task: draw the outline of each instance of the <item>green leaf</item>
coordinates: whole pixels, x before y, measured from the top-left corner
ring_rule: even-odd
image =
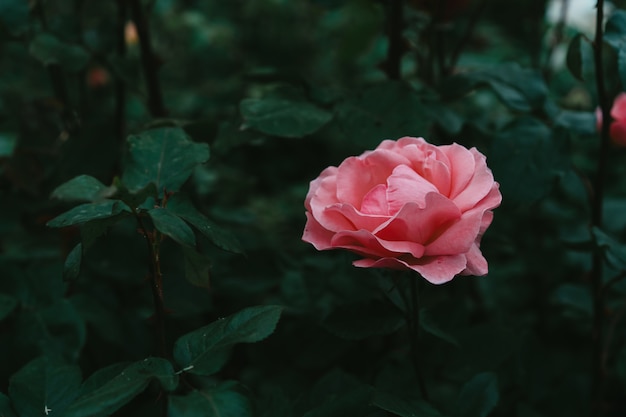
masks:
[[[9,295],[4,294],[0,293],[0,320],[2,320],[6,317],[17,307],[18,303],[17,299]]]
[[[308,102],[276,98],[268,98],[256,99],[251,98],[242,100],[240,104],[240,110],[246,126],[272,136],[291,138],[299,138],[316,132],[332,119],[332,114]]]
[[[552,189],[555,184],[559,172],[567,166],[567,160],[558,145],[558,139],[546,125],[536,119],[528,117],[520,117],[503,129],[494,142],[488,158],[496,180],[500,183],[504,202],[510,204],[530,204],[547,195]]]
[[[324,326],[332,333],[342,338],[350,340],[360,340],[375,335],[381,335],[393,333],[403,326],[404,322],[404,318],[401,311],[396,308],[390,303],[377,300],[370,300],[372,301],[351,304],[342,306],[333,311],[323,322]]]
[[[441,414],[427,402],[420,400],[406,400],[394,394],[377,391],[374,396],[373,405],[381,409],[401,417],[441,417]]]
[[[81,389],[79,396],[70,406],[67,410],[66,417],[85,417],[106,416],[115,412],[144,390],[153,379],[158,379],[165,390],[172,391],[178,386],[178,378],[174,372],[170,362],[162,358],[147,358],[122,368],[119,364],[114,365],[108,369],[96,373],[86,380]]]
[[[183,245],[192,247],[196,245],[195,236],[192,229],[179,217],[166,208],[155,208],[148,211],[148,213],[152,219],[155,227],[158,230],[162,233],[170,237],[177,242]]]
[[[451,335],[440,327],[431,311],[427,309],[421,309],[419,319],[420,317],[420,327],[425,331],[453,345],[458,347],[459,344],[455,337]]]
[[[12,35],[17,36],[22,34],[28,29],[29,23],[29,3],[22,0],[2,0],[0,3],[0,26],[4,26]]]
[[[17,143],[17,139],[14,135],[6,133],[0,133],[0,158],[9,157],[13,155],[14,150]]]
[[[336,108],[337,118],[337,124],[346,141],[351,142],[355,149],[371,149],[377,146],[382,139],[397,139],[404,136],[423,136],[429,129],[433,121],[429,116],[428,106],[424,104],[420,96],[407,84],[400,82],[387,82],[377,84],[340,103]]]
[[[210,259],[206,256],[188,248],[183,248],[184,252],[184,258],[185,276],[188,282],[196,286],[207,288],[210,288]]]
[[[82,243],[78,243],[72,250],[68,255],[65,261],[63,269],[63,279],[66,281],[72,281],[78,278],[80,271],[81,262],[82,262],[83,247]]]
[[[593,300],[589,288],[581,285],[569,284],[561,284],[555,291],[552,298],[555,303],[577,313],[577,317],[580,316],[588,318],[592,316],[593,312]]]
[[[610,18],[605,25],[605,32],[603,38],[604,41],[615,49],[619,50],[626,41],[626,12],[623,10],[617,10],[612,13]]]
[[[207,144],[203,144],[192,142],[183,129],[176,127],[165,127],[146,131],[139,134],[129,136],[128,140],[130,151],[130,158],[122,177],[122,181],[132,192],[141,189],[153,182],[160,194],[164,188],[170,192],[177,191],[187,180],[196,166],[206,162],[209,158],[209,149]]]
[[[55,358],[45,356],[38,358],[28,363],[9,379],[9,395],[15,409],[20,417],[37,417],[51,413],[63,415],[69,405],[76,396],[81,380],[80,369],[73,365],[68,365]]]
[[[78,206],[56,217],[48,222],[46,226],[53,227],[65,227],[86,222],[92,220],[109,218],[117,215],[125,211],[129,211],[128,207],[122,202],[118,200],[107,200],[99,203],[86,203]]]
[[[572,40],[569,45],[566,58],[566,63],[569,70],[575,78],[581,81],[584,81],[583,74],[583,63],[581,50],[581,46],[583,35],[578,33]]]
[[[235,390],[236,384],[232,382],[224,382],[215,387],[200,391],[196,390],[184,396],[170,396],[169,400],[168,413],[168,417],[251,417],[253,414],[250,401],[246,396]]]
[[[5,394],[1,393],[0,394],[0,417],[17,417],[13,410],[11,406],[11,403],[9,399]]]
[[[54,198],[65,201],[76,201],[91,202],[95,200],[107,187],[94,177],[87,175],[80,175],[59,186],[52,192],[51,197]]]
[[[458,74],[444,79],[439,87],[440,92],[444,99],[451,99],[465,95],[482,86],[489,86],[504,104],[513,110],[525,112],[542,107],[548,95],[548,89],[540,73],[533,69],[526,69],[515,63],[505,63],[494,67],[471,72]]]
[[[619,50],[618,55],[618,72],[620,80],[622,86],[622,90],[626,90],[626,45],[625,45]]]
[[[497,377],[494,373],[488,372],[484,372],[476,375],[464,385],[459,395],[457,406],[461,417],[486,417],[495,407],[499,400],[499,393]]]
[[[561,110],[554,115],[554,124],[557,126],[562,127],[570,131],[583,135],[592,135],[597,134],[596,127],[596,117],[594,112]]]
[[[31,42],[29,48],[30,54],[45,65],[57,64],[66,69],[73,72],[77,72],[85,67],[89,59],[88,53],[82,48],[76,45],[65,44],[54,36],[47,33],[39,33]]]
[[[235,236],[231,233],[212,222],[206,216],[196,209],[186,196],[179,194],[175,194],[168,200],[167,209],[191,224],[210,240],[217,246],[225,250],[236,253],[244,253],[241,245]]]
[[[92,220],[85,222],[81,227],[81,238],[85,250],[93,244],[97,238],[104,234],[110,228],[121,220],[132,215],[129,211],[122,211],[122,212],[110,217]]]
[[[592,227],[592,235],[598,248],[602,249],[606,261],[613,267],[620,270],[626,270],[626,246],[617,241],[596,227]]]
[[[283,308],[279,306],[259,306],[244,309],[233,315],[219,320],[185,335],[178,339],[174,346],[174,357],[177,363],[187,372],[203,375],[210,375],[218,371],[225,363],[228,357],[228,352],[233,345],[240,343],[254,343],[264,339],[274,332]]]
[[[137,209],[139,207],[151,197],[155,199],[158,197],[158,191],[155,184],[151,182],[141,189],[130,191],[117,176],[113,181],[113,185],[106,190],[103,194],[104,197],[111,199],[115,199],[123,201],[128,207]]]

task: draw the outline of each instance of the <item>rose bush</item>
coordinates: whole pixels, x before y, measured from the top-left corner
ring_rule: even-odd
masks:
[[[405,137],[396,141],[384,140],[374,151],[368,151],[357,157],[349,157],[337,167],[332,166],[323,170],[319,177],[312,181],[305,202],[307,220],[302,239],[320,250],[343,248],[364,257],[354,262],[354,266],[415,270],[431,283],[440,284],[451,280],[456,275],[486,275],[488,265],[479,248],[481,237],[493,220],[492,210],[502,202],[499,187],[486,163],[486,157],[475,148],[468,149],[458,144],[435,146],[428,143],[422,138]]]
[[[610,137],[613,143],[622,147],[626,146],[626,93],[620,93],[615,99],[610,113],[613,120],[610,127]],[[602,113],[600,108],[596,108],[597,129],[601,131],[602,123]]]

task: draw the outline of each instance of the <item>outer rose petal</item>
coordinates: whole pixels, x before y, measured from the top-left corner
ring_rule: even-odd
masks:
[[[318,250],[331,249],[331,240],[335,233],[326,229],[320,225],[311,213],[307,212],[306,215],[307,219],[302,238],[303,241],[310,243]]]
[[[464,255],[456,255],[454,256],[444,256],[427,258],[423,264],[412,264],[402,259],[392,258],[384,258],[376,260],[370,259],[364,259],[353,262],[353,266],[367,268],[411,269],[417,272],[428,281],[434,284],[442,284],[453,279],[455,275],[460,274],[466,266],[466,260]]]
[[[465,275],[483,276],[488,273],[488,265],[486,260],[483,256],[477,244],[473,244],[472,246],[466,255],[467,261],[467,268],[460,274]]]

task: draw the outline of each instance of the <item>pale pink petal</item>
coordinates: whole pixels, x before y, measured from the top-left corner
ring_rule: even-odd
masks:
[[[353,262],[353,266],[364,268],[379,268],[398,269],[402,270],[407,269],[411,269],[409,265],[405,262],[397,258],[393,258],[387,257],[388,258],[372,259],[369,258],[357,260]]]
[[[411,267],[410,268],[418,272],[428,281],[434,284],[442,284],[451,280],[465,269],[467,264],[466,257],[463,253],[458,255],[430,257],[421,259],[419,264],[408,265]]]
[[[310,213],[306,212],[305,214],[307,219],[303,233],[302,240],[311,244],[318,250],[331,249],[331,240],[335,233],[326,229],[320,225]]]
[[[448,195],[449,198],[454,199],[464,190],[474,175],[475,167],[475,158],[469,150],[462,146],[455,143],[453,144],[439,147],[446,155],[449,161],[451,181],[450,191]]]
[[[416,203],[407,203],[402,208],[392,219],[380,226],[378,230],[375,230],[375,234],[382,239],[389,240],[411,241],[423,244],[433,239],[436,232],[443,226],[452,223],[461,217],[461,213],[458,209],[455,204],[445,197],[433,192],[426,195],[426,203],[424,208],[420,208]]]
[[[425,196],[430,193],[438,193],[437,188],[418,174],[411,168],[405,165],[401,165],[396,167],[391,175],[387,180],[387,199],[389,206],[389,213],[393,214],[399,211],[402,207],[408,203],[415,203],[420,207],[425,207]]]
[[[361,255],[368,257],[383,257],[409,255],[418,258],[422,256],[424,252],[424,246],[416,242],[404,241],[388,241],[380,238],[364,230],[357,231],[346,231],[338,233],[331,239],[331,244],[333,248],[341,248],[348,249]]]
[[[426,245],[425,255],[429,256],[446,255],[453,255],[461,253],[466,253],[474,243],[479,233],[484,210],[474,210],[462,214],[461,218],[442,230],[440,234],[431,242]]]
[[[346,230],[357,230],[364,229],[370,231],[377,229],[380,225],[389,220],[390,216],[386,215],[367,214],[359,211],[349,204],[337,204],[326,209],[324,213],[324,218],[329,218],[334,215],[335,215],[350,224],[341,229],[335,231]]]
[[[469,182],[466,186],[453,200],[462,212],[470,209],[473,207],[486,196],[489,194],[495,182],[491,171],[486,164],[486,158],[473,147],[470,151],[475,158],[475,167],[474,174]]]
[[[342,202],[351,204],[356,207],[360,207],[364,197],[371,189],[380,184],[385,184],[387,178],[396,166],[401,164],[405,164],[407,160],[404,156],[385,150],[370,152],[361,157],[350,157],[340,164],[337,173],[337,190],[336,195],[338,200]]]
[[[362,202],[360,211],[365,214],[388,215],[389,213],[389,206],[387,200],[387,186],[384,184],[380,184],[370,190],[364,197]]]
[[[462,276],[463,275],[485,276],[488,272],[488,264],[481,252],[478,245],[474,244],[466,254],[467,261],[467,265],[466,269],[462,272]]]
[[[310,182],[309,190],[305,199],[305,208],[310,211],[311,209],[311,201],[314,197],[329,202],[336,202],[336,177],[337,167],[326,167],[317,178]]]

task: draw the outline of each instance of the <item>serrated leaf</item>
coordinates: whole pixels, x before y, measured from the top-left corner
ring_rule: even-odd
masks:
[[[79,277],[81,263],[82,261],[83,247],[82,243],[78,243],[70,252],[67,257],[64,263],[63,272],[63,279],[66,281],[72,281]]]
[[[66,69],[73,72],[79,71],[85,67],[89,59],[89,54],[82,48],[76,45],[72,45],[64,43],[51,34],[45,33],[40,33],[32,40],[29,46],[29,53],[45,65],[57,64]]]
[[[65,227],[86,222],[92,220],[103,219],[115,216],[125,211],[129,211],[128,207],[122,202],[118,200],[107,200],[99,203],[86,203],[78,206],[58,216],[47,223],[47,226],[52,227]]]
[[[174,372],[170,362],[162,358],[148,358],[128,365],[122,369],[119,365],[114,365],[113,372],[98,373],[86,380],[83,386],[88,386],[89,390],[81,388],[80,395],[69,407],[66,412],[66,417],[85,417],[106,416],[112,414],[126,404],[147,387],[151,380],[158,379],[165,390],[172,391],[178,386],[178,378]],[[99,379],[96,383],[89,381],[93,378]],[[103,379],[104,374],[109,379]]]
[[[569,45],[566,58],[566,63],[569,70],[575,78],[581,81],[584,81],[583,74],[583,68],[581,48],[581,44],[583,35],[577,34],[572,40]]]
[[[122,182],[132,191],[142,189],[152,182],[160,193],[165,189],[169,192],[178,190],[187,180],[196,166],[206,162],[209,158],[209,149],[207,144],[194,143],[182,129],[177,127],[168,127],[149,130],[137,135],[132,135],[127,139],[130,150],[130,158],[122,177]]]
[[[177,242],[183,245],[192,247],[196,245],[195,236],[191,228],[179,217],[166,208],[157,208],[147,211],[152,220],[156,229],[162,233],[170,237]]]
[[[188,282],[199,287],[210,288],[210,277],[209,273],[210,267],[210,259],[206,256],[197,252],[192,249],[184,248],[184,258],[185,276]]]
[[[206,326],[180,337],[174,345],[174,357],[177,363],[187,372],[203,375],[209,375],[217,371],[224,365],[231,347],[239,343],[254,343],[264,339],[274,332],[283,308],[279,306],[259,306],[244,309],[237,313],[225,318],[220,319]]]
[[[441,328],[434,317],[430,310],[426,309],[421,309],[419,318],[420,323],[420,327],[425,331],[453,345],[458,347],[459,344],[455,337],[450,334]]]
[[[0,320],[2,320],[10,314],[14,310],[18,303],[17,299],[9,295],[4,294],[0,293]]]
[[[373,405],[381,409],[401,417],[441,417],[440,413],[428,403],[424,401],[415,399],[409,400],[399,397],[394,394],[377,391],[374,396]]]
[[[494,373],[488,372],[477,374],[464,385],[459,395],[457,403],[457,408],[461,417],[486,417],[495,407],[499,400],[499,393],[497,377]]]
[[[353,340],[360,340],[375,335],[381,335],[393,333],[403,326],[404,322],[403,313],[392,305],[378,300],[370,300],[372,301],[341,306],[331,313],[323,322],[324,326],[332,333],[342,338]]]
[[[51,194],[51,198],[54,198],[65,201],[74,201],[91,202],[95,200],[107,187],[94,177],[87,175],[80,175],[64,183],[56,188]]]
[[[80,369],[73,365],[68,365],[57,359],[48,356],[38,358],[28,363],[9,379],[9,395],[13,405],[20,417],[33,417],[46,415],[52,412],[62,416],[75,397],[81,381]]]
[[[173,417],[186,417],[190,416],[207,417],[249,417],[253,416],[251,403],[249,399],[241,393],[233,389],[237,386],[231,382],[225,382],[209,389],[200,390],[195,390],[184,396],[169,396],[168,416]]]
[[[310,103],[302,101],[295,101],[278,98],[265,98],[257,99],[249,98],[241,101],[240,110],[246,126],[269,135],[290,138],[302,137],[316,132],[332,119],[332,114]]]
[[[236,253],[244,253],[241,245],[234,235],[216,224],[210,220],[203,214],[195,208],[191,202],[183,194],[175,194],[168,200],[167,209],[191,224],[199,231],[208,238],[217,246],[225,250]]]

